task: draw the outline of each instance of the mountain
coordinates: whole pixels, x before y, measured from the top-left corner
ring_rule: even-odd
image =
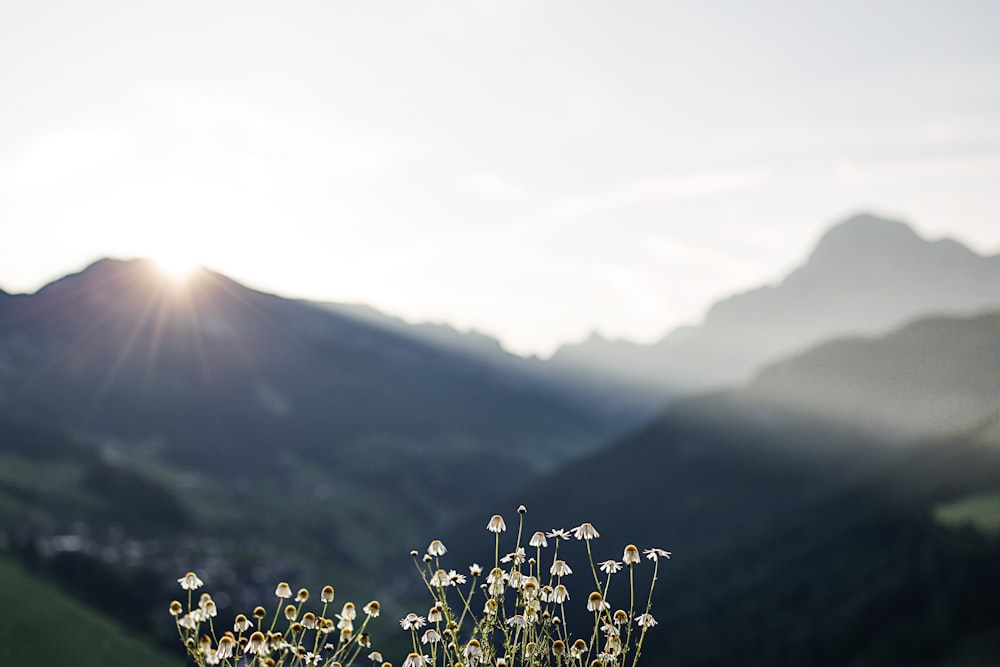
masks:
[[[772,365],[745,386],[677,401],[649,425],[617,443],[522,488],[494,509],[526,504],[533,525],[567,527],[566,522],[591,521],[602,533],[594,545],[594,559],[620,558],[625,541],[672,550],[674,558],[663,564],[653,615],[660,621],[644,654],[657,663],[704,667],[734,664],[751,654],[754,665],[988,665],[1000,654],[1000,612],[985,593],[1000,584],[1000,393],[996,389],[998,315],[969,318],[930,318],[880,337],[830,343]],[[466,536],[482,534],[482,523],[467,524],[444,536],[459,563],[477,558]],[[831,390],[829,407],[821,398]]]
[[[615,427],[563,397],[560,388],[395,331],[317,306],[251,290],[223,276],[203,270],[182,283],[168,280],[146,261],[102,260],[31,295],[11,295],[0,309],[0,407],[9,414],[60,428],[137,467],[152,467],[184,493],[195,516],[214,515],[231,534],[270,526],[277,533],[297,525],[296,547],[314,555],[374,566],[370,553],[384,551],[426,525],[434,525],[463,511],[463,498],[501,492],[504,477],[527,478],[593,448]],[[303,514],[296,503],[309,503],[311,510]]]
[[[775,285],[764,286],[723,300],[711,307],[701,324],[677,329],[655,344],[644,346],[594,337],[577,346],[564,346],[550,360],[554,367],[564,366],[568,372],[596,374],[625,383],[640,382],[660,400],[681,394],[743,382],[764,365],[832,338],[855,335],[878,335],[925,315],[969,315],[1000,307],[1000,256],[982,257],[953,240],[926,241],[903,223],[860,214],[828,230],[804,264]]]

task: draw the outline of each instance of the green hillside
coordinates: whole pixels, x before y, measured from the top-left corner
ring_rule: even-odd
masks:
[[[129,634],[113,622],[66,595],[55,587],[32,576],[9,560],[0,559],[0,605],[4,610],[0,624],[0,663],[22,667],[50,667],[54,665],[72,665],[76,667],[183,667],[183,656],[170,657],[156,650],[143,641]]]

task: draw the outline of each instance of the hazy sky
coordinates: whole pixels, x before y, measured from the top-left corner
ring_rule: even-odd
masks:
[[[170,257],[203,263],[262,290],[326,300],[364,302],[414,321],[444,321],[496,335],[513,351],[543,353],[596,329],[607,336],[652,341],[680,322],[695,322],[714,298],[772,280],[800,262],[825,228],[860,209],[903,218],[928,237],[952,236],[987,254],[1000,248],[1000,1],[820,1],[339,0],[271,2],[206,0],[53,2],[0,0],[0,288],[24,292],[102,257]]]

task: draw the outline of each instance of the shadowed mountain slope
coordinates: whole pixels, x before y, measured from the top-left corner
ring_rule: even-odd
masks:
[[[530,476],[597,445],[610,430],[606,422],[559,398],[558,388],[483,364],[475,359],[311,305],[250,290],[218,274],[202,270],[184,282],[170,282],[146,262],[104,260],[33,293],[6,298],[0,312],[0,404],[9,412],[66,429],[125,456],[161,462],[187,472],[186,483],[222,490],[235,503],[258,509],[269,493],[289,494],[319,503],[308,523],[333,522],[317,549],[356,554],[377,541],[371,527],[395,536],[461,511],[456,499],[469,492],[485,495],[500,491],[500,485],[483,484],[482,470],[503,476]],[[282,521],[272,511],[266,521]]]
[[[831,343],[770,367],[745,387],[678,401],[650,425],[618,443],[522,489],[502,506],[509,511],[523,501],[535,525],[569,528],[564,521],[591,521],[602,533],[594,547],[595,559],[620,558],[625,541],[672,550],[675,557],[663,565],[654,614],[661,623],[650,636],[648,659],[685,667],[731,665],[751,655],[754,665],[987,665],[1000,648],[1000,610],[983,594],[1000,584],[1000,544],[989,534],[961,526],[952,513],[957,508],[975,521],[1000,501],[1000,394],[996,390],[996,315],[973,318],[929,318],[878,339]],[[447,537],[457,560],[474,558],[462,535],[483,533],[482,524],[469,524]],[[821,400],[833,376],[838,381],[828,406]]]

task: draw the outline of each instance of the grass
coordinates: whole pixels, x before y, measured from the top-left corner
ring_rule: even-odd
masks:
[[[934,508],[934,519],[942,524],[955,527],[962,526],[970,526],[992,537],[1000,537],[1000,493],[970,495],[959,500],[939,505]]]
[[[47,667],[53,665],[72,665],[76,667],[122,667],[140,665],[147,667],[183,667],[184,662],[180,654],[173,659],[134,637],[113,622],[66,595],[53,586],[34,577],[9,560],[0,558],[0,604],[4,611],[0,618],[0,664],[22,667]]]

